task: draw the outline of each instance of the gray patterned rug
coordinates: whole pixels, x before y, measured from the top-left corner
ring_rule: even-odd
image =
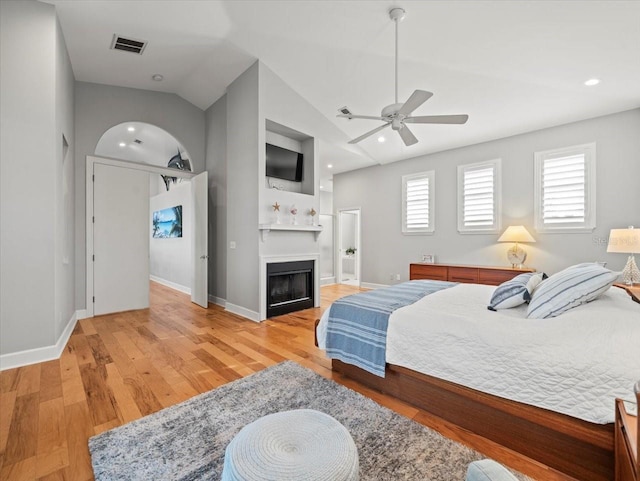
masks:
[[[473,460],[482,459],[482,455],[382,406],[359,394],[291,361],[287,361],[195,397],[189,400],[91,438],[89,445],[96,480],[219,480],[222,472],[225,448],[242,427],[265,415],[286,410],[306,408],[325,412],[341,422],[350,432],[358,448],[361,480],[464,480],[467,465]],[[529,479],[518,474],[521,480]]]

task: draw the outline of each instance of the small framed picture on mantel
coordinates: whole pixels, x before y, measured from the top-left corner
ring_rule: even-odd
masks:
[[[430,264],[434,264],[435,262],[435,255],[429,254],[424,254],[422,257],[422,262],[425,263]]]

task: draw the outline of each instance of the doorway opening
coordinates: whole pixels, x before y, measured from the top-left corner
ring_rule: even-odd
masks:
[[[207,187],[206,172],[197,176],[192,173],[189,154],[175,137],[156,126],[140,122],[125,122],[111,128],[104,133],[96,147],[96,154],[104,157],[87,156],[87,315],[95,315],[149,306],[150,279],[177,290],[191,294],[192,301],[204,307],[208,306],[207,277]],[[174,235],[158,236],[153,216],[156,211],[180,212],[172,231]],[[110,302],[124,297],[124,292],[138,292],[135,303]],[[121,212],[140,210],[135,219],[127,219]],[[125,199],[135,194],[140,198],[130,202]],[[134,247],[129,239],[140,238]],[[104,246],[109,246],[108,256],[104,254]],[[130,272],[139,272],[135,277]]]
[[[361,213],[360,208],[351,208],[338,210],[338,249],[337,270],[339,283],[356,286],[360,286],[361,256],[360,248],[361,244],[360,234],[361,232]]]

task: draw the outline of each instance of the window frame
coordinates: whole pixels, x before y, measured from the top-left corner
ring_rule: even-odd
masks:
[[[435,231],[435,170],[431,170],[412,174],[402,175],[402,234],[407,235],[433,235]],[[419,229],[411,229],[407,227],[407,182],[416,179],[421,179],[426,177],[428,180],[429,209],[428,227]]]
[[[542,151],[534,152],[534,227],[537,233],[589,233],[594,231],[596,227],[596,142],[589,143]],[[580,154],[584,155],[585,163],[585,179],[584,183],[585,193],[585,221],[579,225],[559,224],[555,227],[544,223],[542,202],[544,198],[542,181],[544,161],[550,159]]]
[[[502,201],[502,187],[501,158],[491,160],[467,164],[460,164],[457,168],[457,229],[460,234],[497,234],[501,233]],[[483,226],[473,227],[464,225],[464,176],[467,171],[484,169],[483,168],[493,167],[493,191],[494,195],[493,210],[494,221],[492,226]]]

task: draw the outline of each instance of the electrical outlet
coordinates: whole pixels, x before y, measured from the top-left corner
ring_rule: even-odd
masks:
[[[396,280],[399,281],[401,280],[400,274],[396,274]]]
[[[236,242],[234,241],[230,241],[229,246],[230,249],[236,249]]]

